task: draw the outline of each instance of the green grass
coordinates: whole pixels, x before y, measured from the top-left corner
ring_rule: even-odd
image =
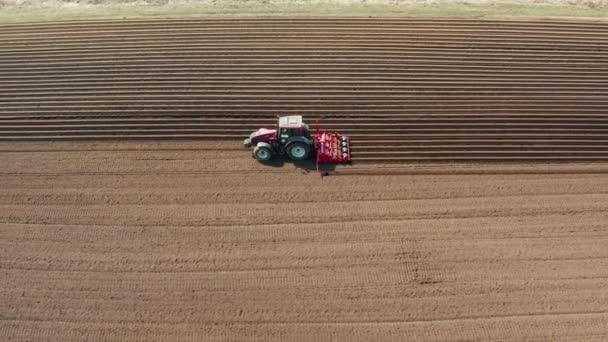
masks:
[[[548,16],[571,17],[608,17],[608,0],[591,0],[574,3],[570,1],[556,0],[552,1],[530,0],[491,1],[487,0],[454,1],[442,0],[437,1],[425,0],[328,0],[321,1],[289,0],[210,0],[204,1],[182,0],[131,1],[69,0],[0,0],[0,23],[30,22],[98,18],[112,18],[154,16],[277,16],[285,15],[314,16],[421,16],[444,17],[488,17],[525,16],[544,17]]]

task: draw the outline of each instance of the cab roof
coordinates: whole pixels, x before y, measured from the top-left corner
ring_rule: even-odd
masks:
[[[284,116],[279,118],[279,127],[282,128],[298,128],[302,127],[303,122],[302,121],[302,116],[300,115],[294,115],[292,116]]]

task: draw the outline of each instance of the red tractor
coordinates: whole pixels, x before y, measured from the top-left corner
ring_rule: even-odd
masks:
[[[274,129],[261,128],[250,134],[249,138],[245,139],[243,145],[248,148],[254,146],[253,155],[258,161],[266,162],[275,156],[282,156],[287,155],[291,160],[300,161],[310,158],[312,154],[316,154],[317,169],[320,163],[342,163],[351,161],[350,150],[350,143],[348,137],[335,133],[329,133],[320,130],[318,121],[315,136],[311,135],[309,126],[302,121],[302,116],[291,116],[279,117],[278,122],[278,127]]]

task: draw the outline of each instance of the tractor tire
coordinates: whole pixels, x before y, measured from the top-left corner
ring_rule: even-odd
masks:
[[[291,160],[295,161],[299,161],[307,159],[310,155],[310,145],[302,142],[292,142],[287,148],[287,154]]]
[[[261,162],[265,162],[269,161],[272,157],[272,150],[269,148],[265,146],[256,146],[253,151],[254,158]]]

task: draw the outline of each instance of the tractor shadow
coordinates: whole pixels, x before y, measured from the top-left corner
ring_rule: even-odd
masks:
[[[267,162],[262,162],[263,165],[277,168],[284,167],[287,165],[293,165],[295,169],[300,170],[305,174],[318,171],[317,170],[315,161],[310,159],[302,161],[293,161],[289,159],[277,158],[271,160]],[[320,164],[320,171],[323,173],[328,173],[336,171],[336,164],[330,163],[325,164]]]

